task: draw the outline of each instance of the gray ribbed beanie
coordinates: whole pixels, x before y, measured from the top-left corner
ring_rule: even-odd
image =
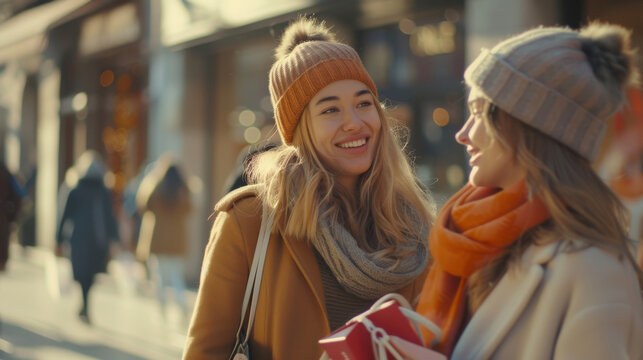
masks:
[[[633,52],[630,47],[630,32],[619,26],[594,23],[579,31],[554,27],[533,29],[503,41],[491,50],[483,49],[481,53],[465,71],[465,80],[469,86],[478,88],[491,102],[518,119],[563,143],[591,162],[595,159],[606,129],[606,120],[623,105],[624,97],[624,87],[636,81],[637,75],[633,65]]]

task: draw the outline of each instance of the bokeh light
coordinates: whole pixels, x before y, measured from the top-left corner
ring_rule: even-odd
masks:
[[[101,73],[100,78],[100,82],[101,86],[106,87],[110,86],[113,83],[114,79],[114,74],[112,70],[106,70]]]
[[[251,126],[255,123],[256,119],[256,115],[255,114],[252,110],[246,109],[242,111],[241,111],[239,115],[239,122],[242,126],[247,127]]]
[[[82,92],[75,94],[72,100],[72,108],[74,111],[79,112],[83,110],[87,105],[87,94],[83,92]]]
[[[410,19],[406,18],[403,19],[399,21],[399,28],[401,32],[405,34],[410,35],[415,31],[416,25],[414,21]]]
[[[247,143],[253,144],[257,142],[261,139],[261,131],[256,127],[248,127],[244,132],[244,138]]]
[[[446,180],[450,187],[455,188],[459,188],[463,184],[465,176],[463,169],[458,165],[450,165],[446,171]]]
[[[438,126],[442,127],[446,126],[449,122],[450,120],[450,116],[447,110],[443,108],[436,108],[433,112],[433,120]]]
[[[120,76],[119,77],[117,81],[117,90],[123,92],[124,92],[130,89],[132,84],[132,79],[130,75],[128,74],[124,74]]]

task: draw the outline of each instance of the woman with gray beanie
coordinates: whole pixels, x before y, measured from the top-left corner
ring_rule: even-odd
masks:
[[[594,23],[578,31],[562,28],[538,28],[503,41],[492,49],[483,51],[465,71],[465,81],[471,89],[468,101],[471,115],[455,138],[470,154],[469,183],[449,200],[441,210],[428,238],[434,263],[426,280],[417,310],[440,326],[445,334],[436,348],[453,359],[643,359],[643,301],[641,295],[642,278],[630,251],[627,236],[627,212],[619,200],[593,171],[591,165],[601,144],[608,118],[623,105],[624,88],[637,82],[629,31],[619,26]]]

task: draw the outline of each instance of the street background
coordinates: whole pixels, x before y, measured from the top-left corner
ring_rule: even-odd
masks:
[[[120,271],[117,267],[129,266],[127,261],[111,261],[110,273],[99,276],[90,296],[90,326],[82,322],[76,317],[80,306],[80,288],[69,279],[53,280],[50,264],[60,262],[59,267],[64,268],[64,260],[56,260],[51,253],[30,247],[24,251],[19,246],[13,246],[7,272],[0,274],[0,360],[68,360],[111,359],[134,360],[152,359],[161,360],[180,359],[188,323],[182,318],[178,307],[170,306],[166,315],[162,315],[150,284],[142,283],[138,290],[134,288],[134,278]],[[194,300],[194,292],[187,295],[191,305]]]
[[[558,25],[577,29],[594,20],[619,24],[632,30],[633,48],[643,49],[643,1],[637,0],[0,0],[0,159],[17,180],[23,194],[20,216],[12,228],[11,253],[6,272],[0,272],[0,359],[179,359],[188,326],[175,305],[163,316],[143,263],[134,260],[142,215],[135,202],[138,186],[153,164],[166,154],[174,155],[188,181],[193,207],[187,220],[189,231],[184,273],[191,306],[198,288],[201,264],[212,221],[212,209],[239,174],[244,155],[264,145],[278,142],[268,88],[268,73],[274,60],[273,52],[286,25],[301,15],[313,15],[331,25],[339,40],[354,47],[377,86],[378,95],[394,117],[409,130],[406,138],[417,176],[440,205],[467,182],[468,161],[465,149],[454,141],[454,135],[468,117],[463,71],[482,49],[533,27]],[[121,249],[90,293],[90,327],[79,320],[80,288],[70,280],[69,261],[53,256],[67,176],[85,151],[96,150],[109,169],[105,181],[111,191]],[[641,238],[643,213],[643,91],[634,87],[628,90],[629,106],[608,124],[606,140],[596,163],[596,170],[632,212],[631,235],[634,250]]]

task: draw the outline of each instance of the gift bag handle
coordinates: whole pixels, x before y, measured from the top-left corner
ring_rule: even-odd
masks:
[[[420,324],[432,332],[435,336],[431,342],[430,347],[432,347],[438,343],[442,336],[442,331],[436,324],[420,314],[412,310],[410,303],[402,295],[395,293],[389,293],[377,300],[371,307],[371,309],[376,309],[382,306],[386,302],[392,300],[396,300],[400,305],[399,309],[412,323],[418,335],[422,342],[423,346],[426,346],[418,324]]]

